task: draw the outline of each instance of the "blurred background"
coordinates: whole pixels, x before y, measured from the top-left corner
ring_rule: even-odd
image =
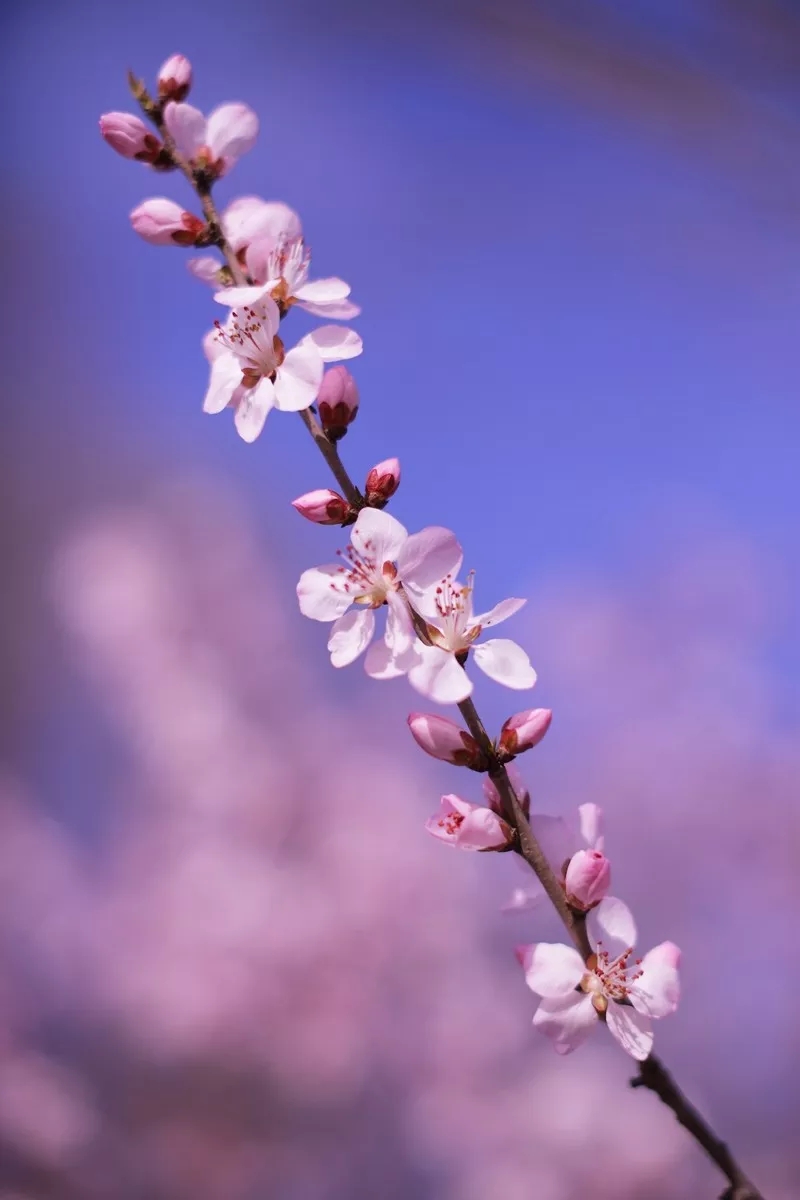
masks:
[[[632,1066],[602,1037],[563,1061],[529,1027],[535,1004],[512,957],[515,943],[559,935],[548,914],[500,915],[500,905],[523,877],[507,856],[456,855],[427,837],[421,824],[446,789],[479,799],[479,783],[422,759],[403,724],[420,699],[403,683],[374,685],[358,666],[334,673],[324,652],[325,629],[298,616],[293,585],[302,568],[329,559],[342,536],[301,522],[288,500],[329,481],[298,421],[276,415],[253,447],[238,440],[229,417],[201,414],[207,369],[199,341],[216,313],[209,292],[186,273],[184,251],[149,247],[132,235],[126,215],[147,194],[187,198],[181,181],[115,157],[97,133],[100,112],[127,108],[126,68],[152,81],[162,60],[180,50],[195,64],[194,104],[244,100],[261,114],[260,144],[218,188],[220,202],[252,192],[299,209],[318,275],[341,274],[362,306],[361,413],[342,449],[357,478],[389,454],[401,458],[404,482],[391,510],[411,529],[438,522],[459,531],[484,609],[508,594],[531,597],[507,632],[523,642],[540,674],[534,701],[556,710],[548,740],[521,764],[536,810],[566,814],[586,799],[605,807],[616,890],[638,914],[643,946],[669,938],[684,947],[685,1003],[658,1031],[657,1047],[771,1200],[789,1200],[800,1191],[798,969],[798,500],[800,233],[800,10],[787,0],[405,0],[90,3],[31,0],[3,13],[5,320],[3,324],[0,873],[0,1189],[1,1200],[445,1200],[712,1199],[723,1183],[654,1097],[627,1089]],[[521,701],[486,681],[476,699],[493,728]]]

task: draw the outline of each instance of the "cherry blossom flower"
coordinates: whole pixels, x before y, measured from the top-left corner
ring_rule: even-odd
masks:
[[[531,828],[555,873],[566,887],[566,874],[574,855],[587,850],[597,852],[602,856],[604,841],[602,830],[602,808],[592,803],[586,803],[578,807],[576,816],[568,820],[544,814],[533,814],[530,818]],[[501,909],[505,912],[527,911],[537,906],[544,894],[542,886],[522,862],[521,869],[525,871],[526,885],[515,887],[511,896]]]
[[[150,164],[157,162],[163,150],[162,142],[139,117],[132,114],[120,112],[112,112],[101,115],[99,123],[101,134],[108,144],[123,157]]]
[[[492,679],[514,689],[525,689],[535,686],[536,675],[525,652],[515,642],[505,639],[494,639],[475,645],[484,628],[497,624],[511,616],[524,605],[525,600],[512,598],[501,602],[488,612],[473,615],[472,600],[474,572],[466,584],[457,583],[450,574],[425,593],[413,597],[414,606],[424,619],[432,646],[418,642],[415,661],[407,669],[409,681],[421,694],[441,704],[460,703],[472,693],[473,685],[462,665],[471,650],[477,666]]]
[[[184,56],[180,54],[174,54],[165,61],[159,71],[157,78],[158,93],[161,100],[184,101],[189,92],[192,82],[192,67],[190,61]]]
[[[565,1054],[575,1049],[587,1038],[603,1015],[611,1033],[627,1053],[640,1062],[647,1058],[654,1042],[651,1021],[674,1013],[679,999],[679,950],[673,943],[664,942],[639,959],[632,956],[637,933],[632,913],[621,900],[609,896],[587,916],[586,929],[593,952],[586,965],[575,948],[559,944],[538,943],[522,948],[520,955],[527,985],[542,998],[532,1024],[552,1040],[558,1053]]]
[[[316,280],[308,280],[311,256],[302,236],[276,238],[271,235],[263,234],[248,243],[244,255],[246,272],[253,281],[252,286],[225,289],[214,296],[218,302],[234,306],[253,303],[265,292],[272,296],[284,313],[295,305],[316,316],[332,319],[347,319],[358,315],[361,309],[349,300],[350,288],[342,279],[332,277]]]
[[[301,235],[302,227],[298,214],[282,201],[265,201],[256,196],[248,195],[234,199],[220,214],[220,222],[226,241],[236,256],[242,268],[246,267],[246,252],[250,242],[257,238],[270,239],[275,245],[284,240],[295,239]],[[218,289],[223,281],[220,273],[226,265],[212,254],[190,259],[187,265],[191,273],[200,280]]]
[[[310,335],[287,353],[278,334],[280,315],[276,304],[267,296],[259,304],[232,313],[224,326],[218,322],[215,335],[206,339],[205,348],[211,362],[210,379],[203,407],[207,413],[217,413],[229,405],[235,407],[234,426],[244,441],[253,442],[262,430],[267,416],[272,408],[295,412],[309,407],[315,399],[324,371],[323,357]]]
[[[461,549],[453,533],[440,527],[429,527],[412,535],[391,515],[380,510],[364,508],[352,529],[350,546],[342,553],[340,562],[309,569],[303,573],[296,588],[301,612],[314,620],[333,623],[328,643],[332,663],[336,668],[348,665],[370,646],[375,632],[375,611],[384,605],[388,608],[385,634],[382,642],[371,646],[365,665],[368,674],[377,678],[387,678],[404,673],[393,665],[413,650],[414,637],[407,605],[400,591],[400,585],[424,588],[440,575],[442,564],[450,563],[456,569],[461,560]]]
[[[466,850],[499,850],[510,844],[513,839],[513,831],[505,821],[491,809],[471,803],[453,794],[441,797],[441,812],[428,819],[425,827],[430,834],[448,844]]]
[[[258,116],[247,106],[240,103],[231,103],[220,106],[206,118],[199,110],[188,104],[169,101],[164,108],[164,122],[179,154],[197,170],[204,170],[216,179],[228,172],[238,159],[253,147],[257,136],[259,125]]]

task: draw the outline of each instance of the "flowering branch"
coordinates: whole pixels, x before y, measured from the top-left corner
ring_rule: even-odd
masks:
[[[451,531],[432,526],[412,535],[384,509],[400,483],[400,463],[390,458],[371,469],[361,490],[345,467],[337,446],[359,409],[356,383],[344,367],[323,367],[361,354],[361,339],[354,331],[335,324],[322,325],[287,352],[278,330],[294,304],[319,317],[342,320],[359,314],[342,279],[308,280],[310,260],[297,215],[284,205],[243,196],[220,214],[212,198],[213,185],[255,141],[259,121],[243,104],[223,105],[208,117],[184,102],[191,85],[191,66],[178,54],[163,64],[155,99],[136,76],[128,76],[132,93],[159,136],[130,114],[110,113],[101,118],[101,133],[116,151],[160,171],[180,169],[198,198],[205,221],[163,198],[146,201],[130,215],[135,231],[152,244],[218,248],[225,262],[200,257],[189,264],[195,276],[217,288],[215,299],[231,311],[204,339],[211,374],[203,409],[213,413],[232,407],[237,431],[249,443],[259,436],[271,408],[298,413],[343,494],[319,487],[292,502],[299,513],[318,524],[353,525],[350,544],[337,562],[304,571],[296,589],[302,613],[332,626],[328,644],[333,666],[344,667],[365,652],[366,673],[379,680],[405,675],[416,690],[438,703],[457,705],[467,730],[444,717],[415,713],[408,720],[416,743],[430,755],[486,776],[484,807],[452,795],[442,797],[442,812],[427,823],[428,831],[447,844],[480,851],[513,851],[526,862],[563,923],[573,947],[536,943],[518,951],[527,984],[541,999],[533,1021],[562,1054],[575,1049],[600,1022],[638,1063],[639,1073],[630,1083],[653,1091],[715,1163],[730,1184],[722,1200],[764,1200],[727,1148],[688,1100],[653,1051],[652,1020],[669,1015],[677,1007],[679,950],[667,941],[635,959],[636,924],[625,903],[609,895],[610,870],[600,826],[601,811],[592,803],[580,806],[581,844],[565,846],[561,821],[530,815],[528,794],[509,771],[508,763],[540,742],[550,725],[550,710],[531,708],[509,718],[494,742],[478,714],[465,666],[471,660],[495,681],[518,691],[533,687],[537,677],[523,649],[507,639],[480,640],[484,630],[512,616],[525,601],[511,598],[476,616],[472,608],[473,578],[459,584],[462,550]],[[384,637],[375,641],[377,612],[387,609]],[[528,907],[537,897],[523,892],[511,907]],[[549,844],[558,825],[559,849]]]

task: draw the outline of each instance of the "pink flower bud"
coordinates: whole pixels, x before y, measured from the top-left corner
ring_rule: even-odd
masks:
[[[345,366],[339,365],[331,368],[325,373],[317,398],[318,413],[324,431],[332,441],[338,441],[343,437],[349,425],[356,417],[359,405],[359,395],[356,382]]]
[[[400,480],[400,465],[397,457],[382,461],[371,469],[366,479],[365,490],[367,504],[371,507],[382,508],[397,490]]]
[[[502,727],[498,747],[505,755],[517,755],[535,746],[542,740],[549,728],[552,720],[552,710],[540,708],[520,712],[509,718]]]
[[[447,718],[437,715],[418,713],[411,713],[408,718],[408,724],[413,737],[422,750],[433,757],[455,765],[464,766],[477,771],[484,771],[487,766],[485,758],[477,743],[469,733]]]
[[[117,112],[111,112],[101,116],[99,123],[101,134],[108,144],[123,157],[152,164],[159,158],[163,148],[162,142],[139,117],[132,114]]]
[[[568,902],[574,907],[587,911],[606,896],[610,885],[611,873],[609,860],[598,850],[579,850],[570,860],[566,869],[564,881]]]
[[[490,809],[470,803],[455,795],[441,796],[441,808],[439,813],[428,820],[425,827],[437,839],[462,849],[482,851],[507,849],[513,841],[513,831],[505,821]]]
[[[155,245],[174,245],[189,246],[198,244],[198,238],[206,231],[206,225],[201,219],[182,209],[180,205],[166,198],[159,197],[146,200],[130,213],[130,218],[134,231],[147,241]]]
[[[192,69],[190,61],[184,55],[176,54],[168,58],[161,67],[157,79],[158,92],[160,99],[180,102],[184,100],[190,91],[192,80]]]
[[[298,512],[310,521],[324,525],[340,525],[353,515],[352,507],[342,496],[330,489],[318,489],[293,500],[292,504]]]

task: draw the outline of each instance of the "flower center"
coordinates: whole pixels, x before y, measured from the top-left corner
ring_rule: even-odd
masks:
[[[472,615],[471,596],[473,589],[474,572],[469,572],[467,585],[461,585],[454,581],[452,575],[446,576],[437,587],[435,593],[435,603],[439,628],[429,625],[429,635],[433,644],[455,653],[469,649],[480,634],[482,627],[470,624]]]
[[[374,551],[373,543],[368,539],[364,546],[364,552],[359,552],[352,544],[343,551],[337,549],[337,554],[343,561],[335,577],[331,582],[331,587],[350,596],[353,603],[377,608],[385,603],[388,592],[396,589],[397,569],[391,561],[379,561]]]
[[[640,967],[641,958],[632,959],[634,949],[630,946],[621,954],[612,959],[607,951],[602,949],[602,943],[598,943],[597,951],[587,961],[587,971],[582,980],[580,986],[584,992],[591,995],[595,1009],[601,1013],[606,1011],[609,1000],[625,1002],[629,999],[630,987],[642,974]]]
[[[274,378],[285,357],[284,345],[280,337],[273,333],[273,324],[266,308],[262,303],[251,306],[243,306],[241,311],[233,310],[226,325],[216,320],[217,340],[240,361],[242,368],[242,382],[245,387],[253,387],[264,377]]]
[[[444,815],[439,818],[437,823],[448,835],[452,836],[456,834],[460,828],[464,820],[464,815],[454,811]]]
[[[301,237],[293,240],[282,239],[271,253],[267,261],[267,274],[264,282],[275,279],[280,280],[279,285],[273,291],[273,298],[285,308],[290,307],[293,302],[294,293],[306,282],[310,264],[310,252]]]

